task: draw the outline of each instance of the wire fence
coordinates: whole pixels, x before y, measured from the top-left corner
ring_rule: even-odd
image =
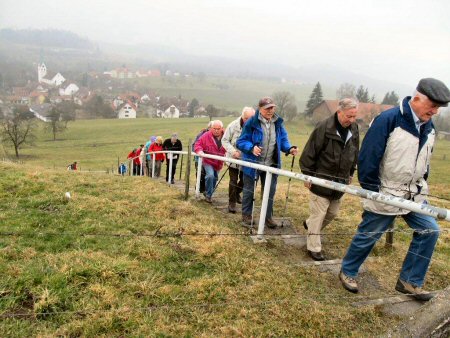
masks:
[[[335,293],[321,293],[308,297],[303,297],[297,301],[293,297],[273,299],[269,301],[214,302],[188,302],[181,304],[154,304],[144,307],[113,309],[101,309],[81,311],[74,310],[45,312],[13,313],[6,313],[0,314],[0,318],[20,318],[34,316],[42,317],[68,314],[75,315],[87,315],[96,313],[125,312],[149,312],[172,309],[195,308],[220,308],[226,306],[252,307],[267,306],[274,304],[291,303],[315,302],[322,299],[329,301],[356,300],[368,300],[398,296],[398,293],[383,293],[368,295],[342,295]],[[208,232],[186,231],[182,228],[168,233],[159,229],[151,233],[123,233],[97,232],[81,233],[77,232],[25,231],[0,231],[0,237],[27,237],[38,238],[44,236],[110,237],[115,238],[171,238],[194,237],[246,237],[252,234],[252,230],[240,232]],[[348,192],[360,197],[371,197],[367,194],[373,193],[367,191],[361,194],[361,188],[353,187],[349,191],[344,184],[328,183],[323,183],[323,179],[269,167],[265,168],[253,163],[247,164],[242,161],[234,160],[237,165],[251,165],[257,170],[264,170],[268,173],[293,179],[297,179],[324,185],[329,188],[340,188],[342,192]],[[264,235],[268,237],[275,237],[305,238],[309,236],[342,237],[347,238],[354,235],[354,232],[341,232],[328,232],[300,234],[296,232],[288,233],[273,233]],[[386,231],[364,232],[358,233],[369,237],[386,233],[397,233],[411,235],[417,235],[435,233],[449,233],[450,229],[430,230],[432,229],[422,230],[391,228]],[[436,208],[429,206],[421,210],[436,218],[449,219],[449,210]],[[267,194],[263,194],[262,208],[269,202],[273,203],[274,199],[268,197]],[[208,155],[193,155],[200,158],[198,174],[201,170],[201,158],[212,157]],[[387,197],[381,203],[392,202],[392,196]],[[411,193],[411,191],[399,188],[395,191]],[[232,159],[222,158],[224,162],[233,163]],[[329,175],[331,179],[341,180],[343,178]],[[431,260],[414,252],[408,252],[426,259]],[[173,152],[184,156],[188,152]],[[404,205],[405,209],[411,208],[411,203]],[[197,181],[196,191],[198,196],[199,186]],[[251,192],[256,196],[256,186]],[[190,162],[192,158],[185,156],[186,160]],[[144,154],[154,156],[155,152]],[[286,196],[286,204],[289,200],[289,196]],[[450,199],[440,198],[446,202]],[[167,165],[171,166],[172,158]],[[257,233],[261,236],[261,230]],[[183,163],[183,157],[180,162]],[[405,201],[396,201],[402,203]],[[428,194],[429,196],[438,197]]]

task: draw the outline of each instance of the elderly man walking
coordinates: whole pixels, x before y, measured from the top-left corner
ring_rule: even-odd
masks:
[[[337,112],[317,125],[311,134],[300,157],[300,167],[303,174],[314,176],[341,183],[349,184],[356,168],[359,146],[359,136],[358,125],[355,123],[358,105],[358,100],[346,98],[339,101]],[[305,182],[305,186],[310,190],[310,197],[309,201],[310,217],[302,223],[308,231],[307,242],[307,252],[313,260],[321,261],[325,259],[323,255],[320,234],[321,230],[335,218],[339,210],[343,193],[338,191],[314,185],[309,182]]]
[[[178,154],[167,153],[166,174],[166,182],[173,184],[174,184],[174,180],[176,169],[177,163],[179,158]],[[163,149],[169,151],[182,151],[182,144],[180,140],[179,141],[178,136],[176,133],[172,133],[171,138],[166,139],[163,143]],[[172,171],[169,175],[170,165],[170,160],[172,157]]]
[[[435,137],[435,130],[431,119],[438,111],[439,107],[446,106],[450,100],[450,92],[446,85],[440,81],[432,78],[421,79],[412,98],[407,96],[399,106],[385,111],[375,118],[363,141],[358,162],[358,178],[362,188],[420,203],[425,203],[428,192],[427,178],[429,174],[429,165]],[[371,251],[373,247],[382,234],[394,221],[396,215],[401,215],[406,222],[414,231],[413,237],[405,258],[395,288],[399,292],[409,294],[417,299],[426,301],[432,298],[431,294],[422,289],[424,281],[439,234],[439,227],[434,217],[369,200],[363,200],[364,213],[357,231],[343,260],[339,277],[345,289],[352,292],[359,292],[356,280],[359,268]]]
[[[222,144],[223,128],[223,124],[219,119],[212,122],[210,130],[203,134],[197,141],[194,148],[195,152],[200,155],[207,154],[221,156],[225,156],[225,150]],[[223,161],[207,158],[203,158],[203,167],[205,170],[205,201],[212,204],[212,195],[218,179],[218,172],[222,169]]]
[[[236,147],[236,140],[240,137],[243,127],[247,120],[255,114],[255,110],[251,107],[244,107],[241,116],[237,119],[231,122],[226,129],[222,141],[223,146],[226,150],[226,156],[235,159],[241,159],[241,152]],[[229,166],[229,174],[230,178],[229,185],[229,202],[228,211],[231,213],[236,213],[236,203],[242,203],[240,195],[243,188],[243,173],[239,165],[230,163]]]
[[[287,132],[284,126],[282,118],[275,114],[276,105],[271,97],[265,97],[259,100],[257,113],[247,121],[244,126],[241,135],[236,143],[238,150],[242,151],[243,155],[243,160],[277,168],[281,168],[281,152],[295,156],[297,153],[297,147],[290,145]],[[242,210],[242,219],[245,226],[252,226],[253,196],[254,198],[254,183],[260,176],[262,184],[265,183],[266,171],[258,171],[248,167],[243,167],[244,179]],[[277,175],[273,175],[269,194],[269,198],[265,223],[269,228],[275,228],[279,225],[272,219],[273,209],[273,201],[276,189],[277,179]]]

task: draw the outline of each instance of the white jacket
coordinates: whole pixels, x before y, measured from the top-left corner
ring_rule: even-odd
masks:
[[[226,151],[226,157],[233,158],[233,153],[236,151],[240,151],[236,147],[236,141],[240,136],[242,131],[241,122],[241,116],[239,118],[233,121],[228,125],[222,138],[222,144]],[[229,164],[229,166],[235,168],[239,168],[239,166],[235,164]]]

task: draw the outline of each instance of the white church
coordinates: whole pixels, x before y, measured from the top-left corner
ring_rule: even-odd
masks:
[[[51,86],[57,87],[64,83],[66,79],[59,72],[52,76],[51,79],[46,78],[47,74],[47,68],[44,63],[40,63],[42,64],[38,64],[38,82],[47,84]]]

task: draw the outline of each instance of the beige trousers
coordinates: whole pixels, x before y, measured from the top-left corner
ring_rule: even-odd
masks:
[[[310,202],[309,200],[310,215],[306,222],[308,227],[307,246],[307,250],[314,252],[320,252],[322,248],[321,243],[321,238],[320,234],[322,229],[326,227],[337,215],[339,210],[342,198],[338,200],[330,200],[326,198],[316,195],[310,192]]]

